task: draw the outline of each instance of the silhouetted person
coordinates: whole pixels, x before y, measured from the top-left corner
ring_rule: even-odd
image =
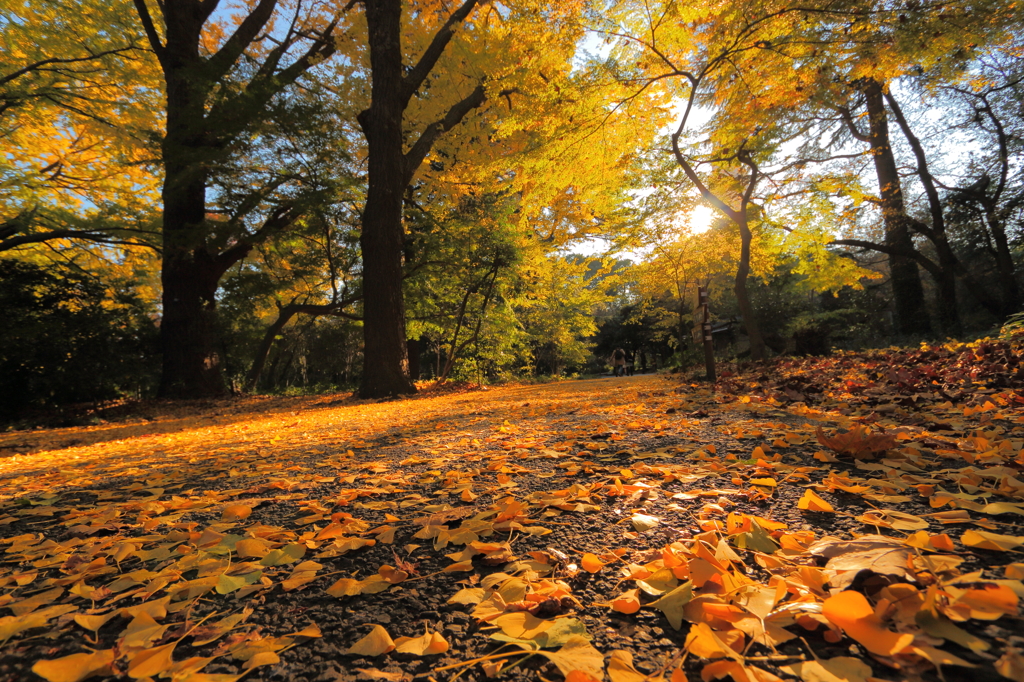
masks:
[[[621,376],[625,373],[626,359],[626,354],[624,350],[619,348],[612,353],[613,374],[617,377]]]

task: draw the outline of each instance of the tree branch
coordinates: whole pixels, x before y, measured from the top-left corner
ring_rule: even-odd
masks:
[[[0,240],[0,252],[6,251],[29,244],[42,243],[58,239],[69,239],[86,241],[94,243],[121,246],[131,246],[148,248],[160,253],[159,248],[151,244],[119,239],[103,233],[69,229],[65,229],[12,236]]]
[[[672,149],[677,162],[690,180],[697,188],[703,198],[732,220],[738,224],[740,220],[740,214],[730,207],[704,184],[688,160],[683,156],[679,147],[679,140],[686,122],[685,116],[680,125],[671,137]]]
[[[833,245],[850,246],[870,250],[890,255],[907,257],[912,259],[934,276],[938,277],[941,273],[941,269],[939,265],[935,263],[915,249],[907,251],[896,247],[865,240],[853,239],[842,239],[829,242]]]
[[[858,140],[864,142],[870,142],[870,137],[860,131],[857,127],[850,110],[846,107],[836,107],[836,109],[840,114],[841,118],[853,137]]]
[[[450,15],[448,19],[435,35],[431,42],[416,64],[403,79],[402,110],[404,110],[412,96],[416,93],[432,70],[455,33],[456,25],[462,23],[469,15],[476,6],[480,0],[465,0],[462,6]]]
[[[232,67],[238,59],[256,38],[273,15],[279,0],[259,0],[258,5],[248,13],[235,31],[215,54],[208,59],[207,64],[211,80],[220,80]],[[216,7],[218,0],[205,0],[204,5],[209,5],[211,13]]]
[[[942,235],[944,240],[945,229],[944,216],[941,202],[931,173],[923,146],[911,129],[898,103],[890,92],[885,92],[884,96],[892,111],[904,136],[909,143],[917,161],[917,173],[927,195],[932,223],[932,231],[935,237]]]
[[[439,136],[457,126],[468,113],[482,105],[486,99],[486,92],[482,83],[475,88],[471,94],[450,108],[443,120],[433,122],[425,128],[416,142],[405,156],[405,164],[406,184],[410,181]]]
[[[158,32],[157,32],[145,0],[133,0],[137,12],[151,46],[162,66],[166,67],[165,61],[166,57],[166,46],[161,43]]]

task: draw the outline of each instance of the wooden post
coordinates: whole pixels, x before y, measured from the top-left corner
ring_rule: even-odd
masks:
[[[696,300],[693,313],[694,322],[693,335],[695,343],[703,344],[705,356],[706,373],[709,381],[713,382],[717,380],[714,356],[714,349],[709,309],[709,294],[706,287],[698,287]]]

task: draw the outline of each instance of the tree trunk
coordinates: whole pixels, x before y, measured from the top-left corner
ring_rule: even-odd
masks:
[[[365,3],[371,59],[371,105],[358,117],[368,143],[368,194],[362,218],[361,246],[363,262],[364,326],[364,369],[358,396],[365,398],[376,398],[416,393],[416,389],[409,378],[402,282],[403,222],[403,195],[407,183],[406,162],[403,152],[403,119],[401,28],[401,2],[397,0],[376,0]]]
[[[748,335],[750,346],[751,359],[755,361],[762,361],[766,359],[766,346],[760,331],[747,288],[747,280],[750,268],[750,254],[752,235],[746,220],[742,220],[738,222],[741,238],[741,252],[735,279],[734,290],[743,319],[743,323]]]
[[[986,207],[986,220],[995,245],[995,258],[999,275],[999,284],[1001,292],[1002,306],[1001,316],[1004,321],[1009,316],[1021,310],[1021,296],[1015,270],[1015,266],[1009,245],[1007,235],[1002,221],[997,217],[994,208]]]
[[[178,0],[154,3],[163,20],[161,28],[151,14],[153,3],[133,0],[138,18],[162,70],[166,88],[166,127],[161,150],[164,170],[162,231],[163,237],[161,346],[163,353],[163,372],[158,395],[165,397],[202,397],[222,395],[226,390],[222,374],[215,296],[220,278],[231,265],[247,255],[255,239],[260,240],[290,225],[296,216],[282,206],[271,212],[271,217],[255,235],[233,234],[233,243],[221,252],[206,223],[206,186],[211,169],[223,160],[230,143],[254,122],[263,118],[272,99],[309,69],[332,55],[337,48],[332,35],[337,19],[312,39],[303,26],[291,26],[261,64],[253,65],[243,54],[254,41],[261,40],[277,9],[278,0],[259,0],[251,4],[217,51],[210,53],[202,31],[207,21],[216,11],[220,0]],[[244,86],[221,87],[229,73],[241,61],[253,76]],[[279,60],[301,41],[310,39],[309,48],[286,66]]]
[[[204,268],[190,259],[169,257],[165,252],[162,270],[163,298],[163,313],[160,329],[161,346],[163,356],[161,382],[158,393],[160,397],[183,398],[210,397],[225,395],[226,388],[221,371],[219,329],[213,293],[208,287],[203,286]]]
[[[265,333],[258,348],[252,365],[246,379],[245,392],[251,392],[256,389],[271,349],[277,336],[284,327],[298,311],[290,305],[279,310],[279,316],[270,326]]]
[[[364,0],[370,56],[371,104],[357,117],[368,144],[368,191],[362,219],[361,245],[363,260],[364,321],[364,370],[359,392],[360,397],[373,398],[415,393],[417,389],[409,378],[402,285],[403,225],[403,195],[413,176],[439,136],[459,124],[467,114],[487,100],[482,81],[467,97],[453,105],[442,118],[426,126],[407,153],[403,152],[404,137],[403,115],[412,97],[418,92],[458,29],[478,4],[479,0],[464,0],[437,32],[415,65],[405,69],[401,41],[402,0]]]
[[[893,152],[890,145],[888,122],[881,83],[872,79],[866,81],[861,89],[866,99],[870,130],[868,135],[878,182],[885,230],[885,241],[886,245],[903,253],[889,253],[888,257],[895,307],[897,332],[901,334],[930,334],[931,330],[918,266],[908,254],[915,249],[909,230],[909,220],[905,209],[901,183]]]
[[[167,130],[163,144],[165,176],[162,194],[163,204],[162,317],[160,331],[163,359],[161,381],[158,392],[159,397],[188,398],[219,396],[226,393],[218,350],[220,346],[215,297],[221,269],[207,250],[202,237],[205,222],[207,174],[203,165],[197,162],[202,144],[191,131],[197,120],[202,121],[202,111],[195,106],[196,96],[187,84],[168,76],[167,115]]]
[[[419,380],[421,372],[421,339],[413,338],[408,340],[407,344],[408,364],[408,371],[410,380],[414,382]]]

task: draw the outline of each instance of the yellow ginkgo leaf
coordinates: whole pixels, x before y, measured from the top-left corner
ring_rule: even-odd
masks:
[[[608,676],[612,682],[646,682],[649,678],[647,675],[637,670],[633,665],[633,656],[629,651],[623,650],[613,650],[610,655],[607,668],[607,672]]]
[[[254,655],[242,665],[243,670],[249,670],[256,667],[276,664],[280,662],[280,658],[278,654],[272,651],[261,651]]]
[[[827,512],[834,513],[834,508],[828,502],[823,499],[812,490],[808,488],[805,491],[803,496],[798,500],[798,509],[814,512]]]
[[[110,649],[69,655],[58,659],[37,661],[32,667],[32,671],[49,682],[79,682],[102,672],[112,664],[115,658],[114,651]]]
[[[370,633],[351,646],[345,653],[351,655],[378,656],[390,652],[395,648],[395,644],[385,628],[380,625],[374,625]]]
[[[492,622],[500,627],[505,635],[519,639],[532,639],[552,626],[552,621],[543,620],[528,612],[522,611],[501,615]]]
[[[105,624],[119,614],[119,610],[114,610],[106,613],[97,615],[79,614],[75,614],[74,621],[82,627],[88,630],[95,631],[100,629]]]
[[[449,644],[440,633],[427,633],[417,638],[401,637],[394,641],[395,651],[401,653],[407,653],[419,656],[441,654],[449,650]]]
[[[970,529],[963,533],[961,537],[961,541],[965,546],[996,551],[1007,551],[1015,549],[1024,543],[1024,537],[1018,536],[1012,536]]]
[[[235,550],[238,556],[244,558],[253,558],[262,559],[270,551],[270,547],[266,541],[256,538],[245,538],[235,543]]]
[[[173,666],[172,655],[177,642],[173,642],[165,645],[139,651],[132,657],[128,664],[128,676],[135,679],[154,677],[169,670]]]

